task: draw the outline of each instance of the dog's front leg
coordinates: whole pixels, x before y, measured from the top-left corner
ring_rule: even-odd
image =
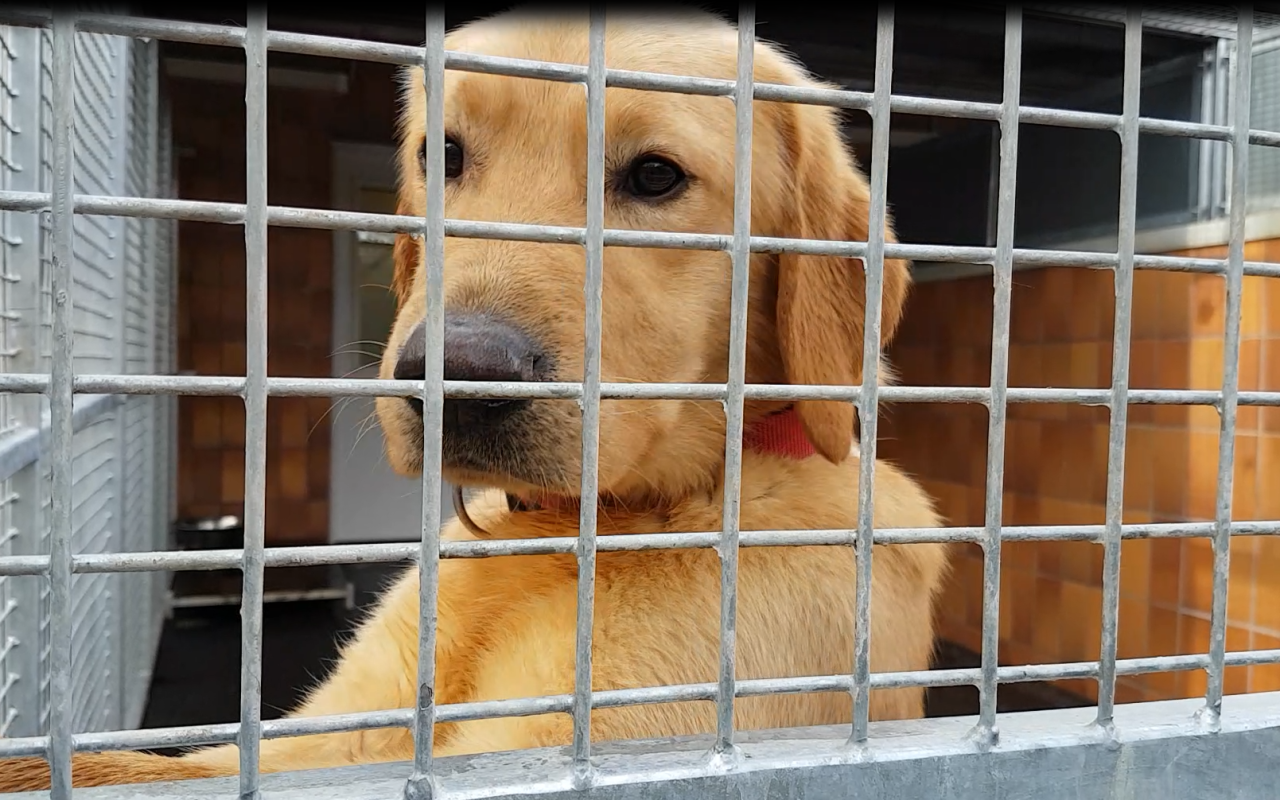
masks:
[[[439,565],[435,698],[439,705],[471,700],[476,675],[489,651],[490,635],[516,609],[577,573],[572,555],[442,559]],[[418,569],[414,566],[396,582],[344,650],[333,673],[291,717],[307,717],[415,707],[417,691],[420,607]],[[395,728],[307,736],[261,742],[261,769],[270,772],[412,759],[413,739],[410,730]],[[222,746],[188,754],[183,760],[217,766],[228,775],[236,772],[239,763],[235,746]],[[435,748],[438,754],[456,734],[456,724],[436,725]],[[474,538],[454,519],[442,533],[446,540]]]
[[[419,579],[417,567],[407,570],[385,595],[373,613],[344,648],[332,673],[289,718],[311,717],[408,708],[416,706],[419,653]],[[481,562],[441,561],[439,575],[435,694],[438,703],[461,702],[469,685],[469,658],[494,610],[476,585]],[[265,773],[410,759],[414,748],[412,733],[402,727],[264,740],[261,745],[261,768]],[[236,772],[239,754],[234,746],[222,746],[190,753],[182,758],[207,765],[217,764],[228,773]],[[448,738],[450,725],[437,726],[437,740]]]
[[[343,651],[335,671],[293,716],[312,716],[413,707],[417,660],[417,575],[414,569],[401,578]],[[176,758],[135,752],[77,753],[72,760],[72,783],[75,788],[237,775],[239,768],[239,751],[235,745],[223,745],[197,750]],[[260,769],[265,772],[325,767],[398,758],[412,752],[411,735],[405,730],[391,729],[305,736],[296,738],[264,740],[261,744]],[[0,760],[0,792],[33,791],[50,788],[49,765],[41,758]],[[450,625],[446,622],[440,626],[445,653],[449,651]],[[455,619],[454,614],[441,613],[442,621]],[[447,571],[442,569],[442,585]]]
[[[333,672],[290,717],[306,717],[414,707],[416,701],[419,619],[418,571],[410,568],[390,589],[344,649]],[[477,646],[489,621],[500,615],[507,595],[484,586],[503,586],[502,563],[496,564],[498,575],[488,571],[485,562],[514,562],[511,558],[440,562],[436,698],[441,704],[465,700]],[[237,775],[240,756],[236,745],[222,745],[194,751],[176,758],[136,752],[79,753],[73,758],[72,777],[74,787],[102,786]],[[260,769],[266,773],[412,758],[412,733],[403,729],[380,729],[267,740],[261,743]],[[0,759],[0,793],[49,789],[49,765],[41,758]],[[445,533],[452,539],[467,535],[456,522]],[[436,744],[448,738],[450,726],[440,725]]]

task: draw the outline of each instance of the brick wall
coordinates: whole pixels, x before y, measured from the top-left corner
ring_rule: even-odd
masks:
[[[1009,525],[1099,524],[1104,521],[1109,412],[1103,407],[1012,405],[1008,412],[1003,516]],[[1011,310],[1010,387],[1106,388],[1110,387],[1115,283],[1109,271],[1049,269],[1015,273]],[[1000,639],[1002,664],[1096,660],[1100,647],[1102,548],[1095,543],[1006,543],[1003,554]],[[1131,523],[1212,520],[1218,460],[1218,414],[1210,407],[1130,405],[1125,465],[1124,522]],[[1221,389],[1225,283],[1219,276],[1140,271],[1136,274],[1130,368],[1132,388]],[[1123,542],[1118,654],[1123,658],[1208,652],[1213,550],[1208,539],[1169,539]],[[952,525],[983,525],[988,413],[981,406],[901,404],[887,409],[880,452],[920,477]],[[890,353],[906,385],[989,385],[993,285],[990,277],[918,285],[912,296],[903,328]],[[1280,539],[1243,536],[1232,541],[1227,650],[1280,648]],[[1280,410],[1240,408],[1236,444],[1233,509],[1235,519],[1280,519],[1280,495],[1266,488],[1280,478]],[[1244,282],[1240,389],[1280,389],[1280,280],[1248,277]],[[943,635],[976,650],[980,644],[982,603],[982,554],[976,546],[956,547],[956,571],[940,610]],[[1205,691],[1204,671],[1122,678],[1117,687],[1120,701],[1191,696]],[[1280,666],[1228,669],[1227,692],[1280,690]],[[1280,262],[1279,240],[1249,244],[1247,260]],[[1063,686],[1096,698],[1095,681],[1076,681]],[[1181,254],[1223,258],[1225,247]]]
[[[396,85],[393,68],[374,64],[352,64],[347,94],[271,88],[268,99],[268,201],[273,205],[331,207],[331,145],[335,140],[392,143]],[[245,367],[245,259],[242,227],[183,222],[179,234],[179,368],[201,375],[244,376]],[[271,228],[268,240],[268,375],[290,377],[326,377],[331,375],[332,331],[332,235],[330,231]],[[266,539],[272,545],[323,543],[328,537],[329,398],[271,398],[268,408]],[[245,195],[244,86],[174,80],[169,82],[181,198],[243,203]],[[179,443],[180,517],[243,513],[245,414],[240,398],[188,397],[180,401]]]

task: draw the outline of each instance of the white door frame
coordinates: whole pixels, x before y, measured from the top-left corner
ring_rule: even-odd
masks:
[[[330,471],[330,541],[334,543],[404,541],[414,541],[421,537],[421,482],[401,478],[390,471],[379,446],[376,457],[369,446],[373,441],[381,442],[381,429],[369,430],[360,442],[359,464],[352,465],[358,447],[348,441],[353,415],[341,413],[337,398],[330,414],[331,436]],[[357,336],[357,297],[351,289],[357,246],[361,241],[383,241],[390,245],[395,239],[386,234],[334,230],[333,235],[333,278],[332,373],[335,378],[348,375],[359,366],[359,355],[344,351]],[[395,146],[357,143],[334,143],[332,167],[333,209],[358,211],[360,189],[395,190]],[[356,491],[343,491],[342,486],[370,475],[354,475],[353,470],[376,470],[377,480],[389,483]],[[452,505],[442,502],[442,517],[451,518]],[[442,500],[448,501],[450,489],[441,481]],[[386,494],[369,496],[365,490],[379,490],[388,486]],[[417,502],[406,502],[411,493]],[[370,399],[363,401],[372,408]]]

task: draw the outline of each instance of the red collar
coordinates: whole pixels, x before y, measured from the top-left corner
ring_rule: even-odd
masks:
[[[743,434],[744,447],[759,454],[774,455],[796,460],[803,460],[816,454],[816,450],[806,435],[799,414],[793,406],[781,411],[770,414],[745,427]],[[511,511],[528,510],[532,507],[553,508],[564,504],[560,497],[552,495],[543,495],[527,500],[508,494],[508,506]]]
[[[801,419],[795,407],[790,407],[782,411],[767,415],[745,428],[743,437],[746,448],[762,454],[776,455],[801,461],[816,454],[816,450],[805,433]]]

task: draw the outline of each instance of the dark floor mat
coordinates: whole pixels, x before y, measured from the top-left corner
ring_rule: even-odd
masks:
[[[143,723],[144,728],[230,723],[239,720],[241,630],[238,606],[180,609],[164,623]],[[356,609],[348,610],[342,601],[275,602],[264,606],[263,628],[262,719],[275,719],[299,705],[306,693],[327,675],[338,653],[339,641],[351,632],[390,581],[408,565],[346,565],[342,574],[353,584]]]

